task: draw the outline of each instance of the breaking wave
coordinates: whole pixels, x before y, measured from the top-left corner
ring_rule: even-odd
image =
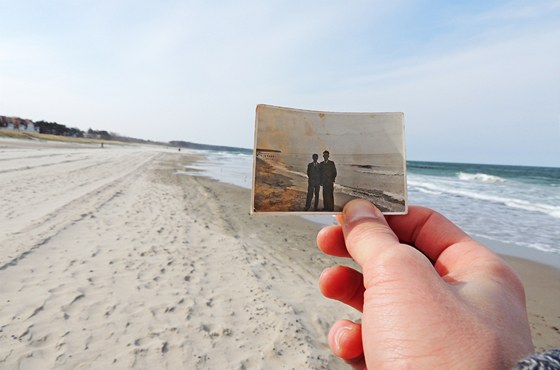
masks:
[[[535,202],[531,202],[526,200],[502,196],[485,193],[481,191],[474,191],[438,185],[432,183],[412,180],[409,178],[408,183],[414,190],[433,195],[439,195],[446,194],[464,197],[501,204],[513,208],[534,212],[540,212],[556,218],[560,218],[560,206],[553,205]]]
[[[460,180],[467,181],[471,181],[489,183],[503,183],[507,181],[503,178],[497,176],[480,173],[471,174],[469,173],[459,172],[458,171],[457,176]]]

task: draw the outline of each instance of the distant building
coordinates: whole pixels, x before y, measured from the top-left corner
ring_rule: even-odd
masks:
[[[5,129],[10,130],[30,132],[39,132],[39,128],[35,126],[32,120],[27,119],[23,119],[18,117],[14,117],[0,116],[0,129]]]
[[[280,150],[268,149],[257,148],[256,151],[256,155],[258,158],[265,159],[278,159],[281,153],[281,151]]]
[[[27,122],[26,127],[26,131],[31,132],[37,132],[39,131],[38,128],[36,128],[34,123],[30,120],[26,120]]]

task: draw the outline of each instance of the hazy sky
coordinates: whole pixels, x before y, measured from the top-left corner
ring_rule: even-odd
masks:
[[[560,166],[560,0],[464,1],[228,1],[10,0],[0,0],[0,114],[57,122],[82,129],[95,128],[152,140],[181,140],[252,148],[255,108],[258,103],[326,111],[404,111],[408,159],[463,162],[521,164]]]

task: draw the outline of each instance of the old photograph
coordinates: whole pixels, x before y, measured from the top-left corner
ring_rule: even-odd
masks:
[[[383,113],[348,113],[312,111],[263,105],[258,105],[256,112],[252,204],[252,213],[301,213],[332,214],[339,213],[348,201],[355,198],[362,198],[370,201],[386,214],[403,214],[407,212],[405,141],[404,136],[404,114],[399,112]]]

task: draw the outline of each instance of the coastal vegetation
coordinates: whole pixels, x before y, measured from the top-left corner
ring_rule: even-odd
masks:
[[[41,120],[35,122],[30,120],[17,117],[12,117],[0,116],[0,136],[19,138],[31,138],[47,140],[71,142],[99,143],[109,141],[113,142],[130,143],[169,145],[166,143],[158,142],[124,136],[104,130],[95,130],[90,128],[86,131],[73,127],[69,127],[63,124]],[[33,131],[28,128],[31,123],[34,127]]]
[[[17,117],[9,117],[0,115],[0,137],[5,137],[35,139],[68,142],[95,143],[111,142],[114,143],[128,143],[147,144],[167,146],[172,146],[178,148],[186,148],[202,150],[221,151],[244,154],[253,154],[252,149],[180,141],[161,142],[130,137],[111,132],[104,130],[95,130],[91,128],[85,131],[54,122],[50,122],[42,120],[34,122],[28,119],[24,119]],[[35,129],[31,131],[27,129],[29,124],[33,124]]]

